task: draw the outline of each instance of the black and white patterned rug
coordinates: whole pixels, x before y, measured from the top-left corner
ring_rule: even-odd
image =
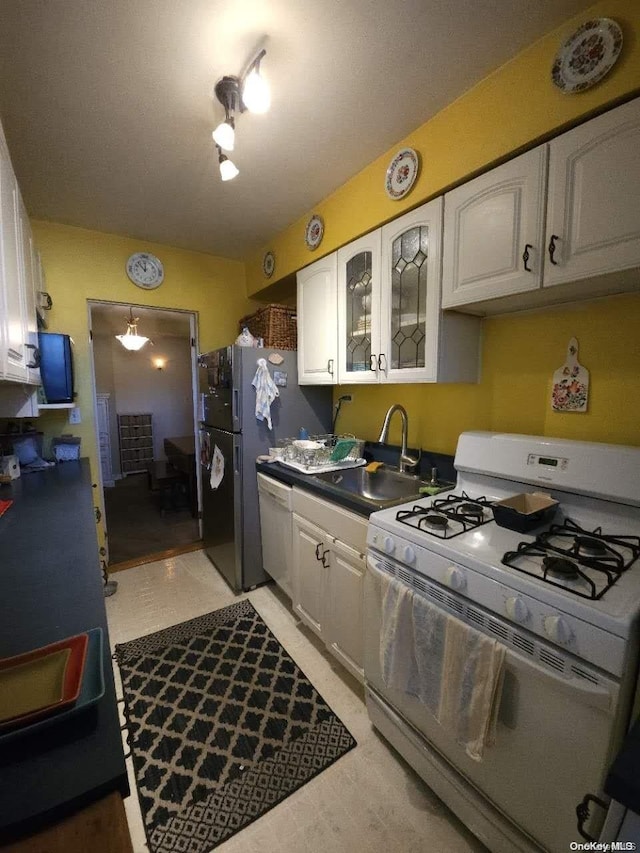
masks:
[[[134,769],[147,840],[152,853],[204,853],[229,838],[321,772],[356,745],[355,740],[272,633],[247,599],[222,609],[116,647],[115,657],[121,672]]]

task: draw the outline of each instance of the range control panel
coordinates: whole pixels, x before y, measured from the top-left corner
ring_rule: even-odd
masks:
[[[569,459],[565,457],[545,456],[533,453],[529,453],[527,459],[527,467],[536,469],[541,476],[549,475],[559,471],[568,471]]]

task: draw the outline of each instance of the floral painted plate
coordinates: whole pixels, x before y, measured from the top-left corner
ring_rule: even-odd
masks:
[[[418,175],[419,167],[419,162],[417,152],[410,148],[406,148],[399,151],[392,160],[387,170],[385,178],[385,189],[388,196],[393,200],[397,200],[405,196],[411,189]]]
[[[313,215],[307,225],[305,233],[305,240],[307,247],[311,250],[316,249],[320,244],[322,240],[324,231],[324,226],[322,218],[317,215]]]
[[[613,19],[602,18],[587,21],[581,26],[563,43],[553,63],[551,74],[553,82],[563,93],[570,94],[584,91],[599,82],[609,71],[618,59],[622,47],[623,37],[619,26]]]
[[[271,250],[265,253],[263,260],[263,270],[264,274],[268,279],[272,276],[275,269],[275,255]]]

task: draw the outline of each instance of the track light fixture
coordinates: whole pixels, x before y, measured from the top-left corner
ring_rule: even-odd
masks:
[[[268,85],[260,73],[260,64],[267,52],[263,48],[250,64],[242,77],[227,75],[220,79],[214,89],[214,94],[225,110],[225,119],[213,131],[212,136],[218,150],[221,179],[225,181],[230,180],[238,175],[239,171],[233,162],[222,151],[233,151],[235,146],[235,114],[247,111],[264,114],[270,106],[270,93]]]

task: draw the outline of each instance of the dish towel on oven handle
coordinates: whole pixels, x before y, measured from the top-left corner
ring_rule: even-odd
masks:
[[[452,734],[473,760],[481,761],[485,747],[495,743],[495,731],[502,690],[506,647],[440,609],[406,585],[384,572],[373,570],[380,581],[381,598],[380,666],[384,685],[413,696],[420,700],[442,726]]]
[[[279,397],[279,391],[271,376],[265,359],[260,357],[257,361],[257,369],[252,384],[256,391],[255,417],[260,421],[266,420],[268,429],[272,429],[271,413],[270,408],[275,398]]]

